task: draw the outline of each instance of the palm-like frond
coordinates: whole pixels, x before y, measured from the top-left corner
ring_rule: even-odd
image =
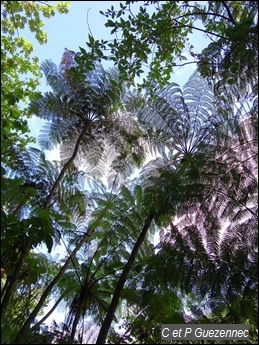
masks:
[[[220,38],[210,43],[202,52],[199,57],[198,69],[214,86],[214,90],[217,95],[225,103],[225,110],[227,105],[233,104],[237,101],[246,101],[249,97],[251,90],[258,87],[258,66],[253,62],[258,60],[258,4],[253,1],[247,1],[242,4],[243,8],[240,15],[237,16],[236,4],[231,3],[214,3],[210,2],[207,4],[199,4],[200,12],[194,15],[198,18],[206,25],[211,24],[211,18],[205,15],[206,12],[218,13],[222,13],[228,17],[232,13],[231,17],[232,24],[228,26],[228,30],[223,30],[224,35]]]
[[[257,276],[256,270],[257,260],[255,253],[257,252],[257,223],[258,219],[257,182],[257,152],[256,148],[257,137],[252,119],[247,118],[240,126],[236,133],[226,140],[221,147],[217,147],[216,156],[209,158],[207,163],[201,169],[202,182],[200,186],[203,196],[200,201],[194,198],[183,204],[178,208],[175,224],[163,239],[173,249],[172,257],[176,262],[179,258],[180,269],[186,271],[186,275],[181,284],[181,289],[193,292],[203,298],[208,293],[207,300],[213,309],[224,300],[226,304],[243,294],[249,281],[255,289]],[[180,278],[180,272],[176,279]],[[217,293],[220,297],[217,301]]]
[[[78,167],[85,169],[98,178],[103,175],[108,164],[114,169],[108,175],[109,180],[113,179],[114,174],[121,174],[125,177],[132,172],[131,166],[140,164],[147,151],[140,139],[142,131],[136,120],[135,111],[130,105],[126,95],[122,94],[125,100],[120,101],[121,92],[126,93],[124,89],[120,90],[115,83],[119,76],[116,70],[105,71],[100,64],[96,64],[95,69],[85,74],[84,80],[76,80],[66,73],[58,72],[57,67],[49,60],[42,64],[42,69],[54,92],[47,92],[42,98],[32,101],[30,107],[31,112],[47,121],[42,130],[39,139],[42,148],[50,150],[59,145],[61,159],[63,163],[67,162],[77,149],[73,162]],[[87,131],[81,136],[83,129],[87,126]],[[109,162],[107,162],[107,149],[109,149]]]
[[[152,126],[158,131],[163,131],[166,144],[169,149],[182,154],[195,152],[200,145],[209,146],[214,140],[213,133],[222,120],[214,110],[214,96],[207,83],[196,71],[190,78],[184,87],[182,92],[177,84],[174,83],[162,90],[158,89],[156,93],[156,100],[147,101],[145,107],[139,115],[139,120]]]

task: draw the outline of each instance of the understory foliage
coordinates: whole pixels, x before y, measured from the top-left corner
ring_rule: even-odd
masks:
[[[145,2],[137,16],[116,23],[110,19],[107,26],[114,26],[114,33],[122,27],[124,48],[134,32],[140,31],[140,20],[143,24],[143,36],[149,30],[149,41],[143,41],[143,54],[147,53],[145,43],[151,44],[157,34],[158,52],[151,65],[149,80],[153,89],[140,93],[129,85],[125,73],[130,77],[139,71],[139,62],[147,60],[135,46],[136,71],[126,60],[119,62],[121,46],[115,41],[110,46],[114,51],[114,61],[117,67],[105,70],[94,48],[101,48],[91,37],[88,47],[93,49],[88,56],[83,48],[80,54],[65,49],[60,66],[56,66],[51,60],[44,61],[40,68],[52,90],[44,94],[32,94],[28,108],[29,114],[46,120],[38,139],[39,148],[12,144],[1,165],[1,335],[3,344],[140,343],[160,343],[161,324],[203,324],[250,324],[250,339],[245,343],[258,343],[258,261],[257,257],[258,197],[258,128],[257,79],[255,59],[255,2],[221,1],[192,6],[187,2]],[[206,31],[214,34],[214,41],[199,55],[199,65],[182,89],[178,84],[157,79],[158,66],[162,59],[169,64],[169,57],[162,55],[167,24],[176,26],[176,33],[185,37],[196,20],[202,20]],[[207,67],[205,59],[210,58],[214,61],[222,53],[223,59],[217,77]],[[134,2],[128,1],[120,5],[122,12],[107,11],[106,17],[119,18]],[[44,151],[59,148],[60,160],[48,161]],[[178,39],[170,56],[180,58],[181,48]],[[57,310],[64,314],[63,320],[53,320],[52,313]],[[150,5],[155,6],[157,13],[150,17],[145,8]],[[233,34],[238,27],[246,30],[247,36]],[[150,18],[156,26],[151,31]],[[236,45],[239,39],[241,43],[240,51]],[[229,24],[223,27],[223,18]],[[163,72],[171,75],[172,69]]]

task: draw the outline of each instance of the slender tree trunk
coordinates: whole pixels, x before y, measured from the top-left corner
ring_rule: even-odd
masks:
[[[125,283],[127,279],[129,273],[132,267],[137,254],[146,236],[148,230],[154,217],[151,214],[146,221],[136,242],[133,248],[130,256],[123,270],[119,279],[110,305],[107,312],[106,316],[102,325],[97,339],[96,344],[104,344],[111,324],[113,320],[116,309]]]
[[[24,261],[31,248],[31,242],[30,238],[28,238],[23,248],[13,273],[9,278],[8,280],[8,284],[7,288],[2,291],[3,297],[4,295],[1,305],[1,318],[3,317],[5,313],[12,294],[13,294],[18,278],[19,273],[21,270]],[[13,215],[17,215],[26,202],[22,201],[16,208],[13,212]]]
[[[53,306],[45,316],[32,327],[31,328],[30,330],[32,331],[32,330],[36,329],[51,315],[58,305],[62,300],[64,298],[64,294],[60,296]]]
[[[26,204],[26,200],[24,200],[18,204],[16,208],[12,213],[14,214],[12,215],[17,215],[25,204]]]
[[[91,125],[90,121],[89,123],[88,121],[85,125],[83,130],[78,138],[78,139],[75,146],[74,151],[72,155],[69,160],[65,163],[58,177],[53,185],[51,190],[49,194],[46,199],[44,207],[45,209],[49,208],[51,199],[52,199],[56,190],[65,174],[70,167],[76,157],[82,140],[84,136],[89,129]]]
[[[31,241],[28,237],[25,244],[22,249],[19,259],[16,265],[13,273],[11,277],[10,278],[9,284],[7,288],[3,299],[1,305],[1,320],[4,315],[9,302],[12,295],[14,291],[16,283],[18,279],[18,276],[26,256],[30,250],[31,246]]]
[[[91,235],[95,228],[91,227],[86,232],[81,240],[77,245],[70,255],[67,259],[67,260],[51,283],[47,286],[46,290],[43,293],[38,303],[22,327],[14,340],[14,344],[19,344],[21,340],[21,338],[27,331],[30,327],[31,324],[34,320],[44,303],[47,298],[51,292],[52,289],[57,283],[64,273],[71,261],[73,256],[75,255],[85,242],[87,238]]]
[[[73,323],[72,328],[71,334],[70,336],[73,341],[75,336],[75,335],[78,323],[81,316],[82,315],[83,307],[85,304],[88,298],[88,294],[87,291],[84,291],[82,286],[81,285],[81,290],[79,300],[79,304],[77,308]],[[87,290],[88,288],[86,285],[85,289]]]

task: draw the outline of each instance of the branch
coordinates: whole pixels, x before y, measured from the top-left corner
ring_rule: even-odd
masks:
[[[184,24],[186,25],[182,24],[184,25],[173,26],[172,28],[178,28],[185,27],[193,29],[199,31],[203,32],[209,35],[209,34],[212,35],[213,35],[222,39],[226,39],[226,37],[220,35],[213,32],[208,31],[204,29],[201,29],[197,27],[193,27],[195,26]],[[178,21],[176,20],[175,20],[176,22]]]
[[[174,18],[173,19],[173,20],[177,20],[183,18],[187,16],[198,15],[205,15],[203,14],[209,15],[216,16],[226,20],[230,21],[234,24],[236,24],[230,12],[229,18],[224,16],[224,15],[214,13],[210,12],[197,12],[195,13],[185,14],[181,16]],[[222,1],[223,3],[225,2],[223,1]]]
[[[223,6],[226,8],[229,18],[230,21],[235,25],[236,25],[236,23],[233,17],[227,4],[226,1],[222,1]]]

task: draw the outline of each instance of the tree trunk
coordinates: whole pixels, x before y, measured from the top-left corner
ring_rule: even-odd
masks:
[[[61,302],[65,295],[64,294],[60,296],[53,306],[41,320],[39,321],[30,329],[31,331],[36,329],[51,315],[54,311],[60,302]]]
[[[83,130],[78,138],[78,139],[75,146],[74,151],[72,155],[69,160],[65,163],[58,177],[53,185],[51,190],[49,194],[46,199],[45,203],[44,208],[47,209],[49,208],[51,199],[52,199],[55,192],[60,183],[66,172],[69,168],[73,162],[76,157],[82,140],[84,136],[89,129],[91,125],[91,123],[90,122],[86,122],[86,123]]]
[[[119,279],[110,305],[107,312],[106,316],[102,325],[97,339],[96,344],[105,344],[105,341],[116,310],[121,294],[129,273],[132,267],[137,254],[143,242],[153,219],[153,216],[150,215],[146,221],[138,238],[134,246],[130,256],[127,263],[124,268]]]
[[[76,311],[72,327],[71,335],[70,336],[72,340],[74,340],[76,332],[76,331],[80,317],[82,316],[83,308],[87,300],[88,296],[87,290],[88,288],[87,286],[85,287],[86,291],[84,291],[82,286],[81,285],[81,290],[79,299],[78,303],[79,303]]]
[[[13,273],[10,279],[9,284],[6,290],[3,300],[1,304],[1,320],[4,315],[6,311],[8,304],[13,293],[17,282],[20,271],[26,256],[29,252],[31,247],[31,241],[28,237],[26,241],[26,242],[22,249],[20,256]]]
[[[94,228],[90,227],[86,232],[82,239],[81,240],[77,245],[60,270],[56,276],[48,286],[42,295],[38,303],[18,333],[13,343],[20,344],[21,344],[21,337],[25,334],[36,317],[38,313],[42,307],[45,301],[51,292],[52,289],[63,275],[66,269],[70,263],[73,257],[85,242],[87,238],[88,237],[89,237],[94,230]]]

